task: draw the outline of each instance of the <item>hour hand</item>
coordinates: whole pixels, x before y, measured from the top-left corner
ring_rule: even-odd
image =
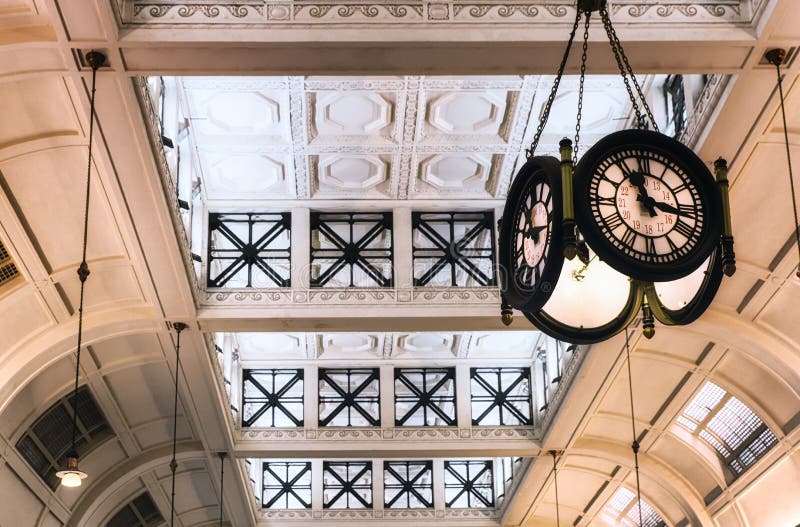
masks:
[[[652,197],[646,195],[646,192],[644,195],[640,194],[637,197],[637,201],[642,202],[644,206],[648,211],[650,217],[654,217],[658,215],[657,214],[654,207],[657,205]]]

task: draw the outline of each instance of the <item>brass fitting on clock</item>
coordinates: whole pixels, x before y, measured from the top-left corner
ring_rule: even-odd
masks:
[[[653,314],[652,309],[646,301],[642,304],[643,324],[643,332],[644,336],[648,339],[652,339],[655,333],[654,315]]]
[[[512,307],[503,300],[501,304],[501,319],[502,323],[506,326],[510,326],[513,321],[513,311]]]
[[[571,140],[565,138],[560,141],[559,146],[561,160],[562,190],[563,216],[562,226],[563,228],[563,253],[565,258],[572,260],[578,253],[577,243],[576,224],[574,217],[573,186],[573,172],[574,168],[572,155],[573,149]]]
[[[728,172],[727,160],[720,158],[714,162],[715,176],[720,192],[722,202],[723,226],[723,232],[721,240],[721,258],[724,274],[730,277],[736,272],[736,265],[734,247],[734,239],[732,233],[732,225],[730,211]]]

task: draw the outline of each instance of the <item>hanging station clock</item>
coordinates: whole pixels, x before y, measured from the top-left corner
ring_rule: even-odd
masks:
[[[685,325],[697,319],[710,305],[725,275],[730,276],[736,271],[728,193],[727,164],[722,158],[714,163],[714,176],[696,154],[674,138],[659,133],[657,123],[612,24],[606,0],[577,0],[576,18],[560,64],[523,166],[510,188],[500,228],[499,257],[502,323],[512,324],[514,308],[519,309],[534,326],[550,336],[576,344],[598,343],[622,331],[641,313],[644,336],[653,337],[655,319],[666,325]],[[598,11],[630,100],[636,128],[615,132],[598,141],[578,160],[590,17]],[[559,144],[560,161],[550,157],[535,157],[565,70],[574,38],[583,19],[584,32],[574,143],[565,137]]]
[[[553,250],[553,243],[560,243],[562,222],[559,160],[549,156],[540,156],[528,160],[518,172],[511,186],[500,225],[499,244],[499,260],[506,302],[517,309],[537,309],[545,304],[552,292],[562,267],[563,257],[560,250]]]
[[[721,232],[722,203],[715,179],[702,161],[688,148],[676,140],[662,134],[647,130],[630,129],[610,134],[598,142],[581,158],[574,171],[574,194],[576,219],[582,234],[601,259],[617,270],[635,279],[650,281],[666,281],[685,277],[700,267],[719,243]]]

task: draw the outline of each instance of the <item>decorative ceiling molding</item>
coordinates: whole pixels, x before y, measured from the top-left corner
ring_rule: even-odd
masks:
[[[507,3],[491,1],[458,0],[451,2],[436,0],[376,0],[358,3],[341,0],[319,1],[292,0],[274,1],[262,0],[226,1],[118,0],[123,3],[121,9],[123,25],[130,26],[154,24],[172,26],[209,26],[232,25],[247,27],[335,26],[389,25],[438,26],[450,24],[525,24],[550,25],[554,23],[568,23],[574,16],[574,0],[531,0]],[[610,7],[616,22],[644,25],[670,23],[720,23],[752,26],[763,0],[632,0],[615,0]]]

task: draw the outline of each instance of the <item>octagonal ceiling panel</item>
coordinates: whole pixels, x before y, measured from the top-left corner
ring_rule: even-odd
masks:
[[[387,186],[390,175],[391,159],[387,156],[347,154],[329,154],[325,153],[317,156],[312,156],[309,161],[312,171],[312,178],[313,197],[362,197],[379,196],[388,191]]]
[[[501,355],[505,357],[517,357],[529,359],[533,357],[538,340],[543,336],[538,331],[519,331],[517,332],[499,332],[477,333],[473,334],[470,342],[468,354],[469,358],[491,358]]]
[[[459,335],[451,333],[442,333],[426,332],[422,333],[400,334],[395,336],[394,348],[392,352],[392,357],[405,358],[451,358],[457,355],[459,339]]]
[[[278,196],[291,197],[295,196],[295,187],[292,175],[292,161],[286,155],[254,153],[225,154],[217,152],[203,152],[201,157],[205,179],[205,189],[208,199],[270,199]]]
[[[320,358],[326,359],[349,358],[359,357],[362,358],[378,358],[382,357],[383,344],[383,334],[343,333],[332,333],[318,335],[318,347]]]
[[[317,136],[366,135],[389,135],[387,129],[393,120],[393,104],[391,100],[391,95],[373,92],[351,91],[338,91],[334,92],[318,92],[313,94],[311,99],[314,106],[314,122]]]
[[[496,90],[490,91],[475,91],[453,92],[442,94],[435,96],[429,104],[427,118],[428,124],[441,133],[461,135],[483,134],[488,135],[500,135],[500,128],[506,117],[506,105],[507,92]]]

